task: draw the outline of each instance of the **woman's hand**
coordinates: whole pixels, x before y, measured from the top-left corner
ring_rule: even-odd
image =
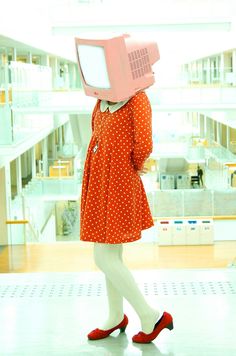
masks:
[[[144,165],[142,169],[137,171],[138,175],[142,176],[143,175],[147,173],[148,172],[148,168]]]

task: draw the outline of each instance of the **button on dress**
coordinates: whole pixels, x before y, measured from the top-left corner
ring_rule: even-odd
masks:
[[[142,91],[133,96],[128,102],[115,112],[106,111],[102,113],[99,99],[96,104],[92,116],[92,136],[89,145],[86,158],[82,185],[80,231],[80,239],[86,241],[113,244],[132,242],[141,238],[141,231],[153,227],[153,221],[142,181],[138,173],[143,167],[145,161],[152,151],[152,137],[151,106],[146,94]]]

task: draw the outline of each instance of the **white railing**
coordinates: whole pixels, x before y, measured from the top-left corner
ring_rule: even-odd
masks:
[[[184,106],[193,105],[205,108],[211,107],[209,108],[213,109],[222,106],[230,108],[233,106],[236,110],[236,87],[206,87],[208,86],[193,87],[189,86],[183,87],[175,86],[177,87],[165,87],[152,89],[148,90],[150,100],[153,105],[164,105],[173,106],[180,105]]]
[[[155,217],[168,217],[207,216],[236,216],[236,189],[220,190],[213,190],[193,189],[179,190],[175,190],[160,190],[152,191],[147,193],[152,215]]]
[[[220,110],[232,109],[236,111],[236,87],[193,87],[189,86],[183,87],[175,86],[177,87],[157,87],[151,88],[146,91],[153,107],[153,108],[158,110],[175,109],[179,106],[181,110],[186,111],[192,108],[196,111],[201,109]],[[18,113],[47,112],[66,112],[70,113],[91,112],[97,99],[85,95],[83,91],[79,90],[77,91],[16,91],[12,93],[13,98],[12,107],[14,113]]]
[[[10,202],[11,206],[11,221],[8,222],[10,226],[11,244],[22,244],[28,242],[39,242],[41,235],[39,227],[37,223],[37,219],[31,214],[31,210],[26,201],[24,195],[14,197],[16,198]]]
[[[30,197],[31,198],[39,198],[39,197],[43,200],[62,200],[66,196],[72,200],[73,197],[79,197],[80,191],[81,183],[76,179],[72,176],[73,177],[59,178],[43,177],[35,178],[29,183],[23,191],[26,198]]]
[[[16,196],[16,198],[11,201],[11,221],[24,221],[26,222],[21,224],[11,223],[11,234],[12,244],[21,244],[27,242],[40,242],[42,239],[42,232],[45,225],[45,221],[47,221],[55,205],[55,201],[78,200],[80,195],[81,185],[74,177],[71,178],[60,179],[42,178],[34,179],[24,188],[21,196]]]

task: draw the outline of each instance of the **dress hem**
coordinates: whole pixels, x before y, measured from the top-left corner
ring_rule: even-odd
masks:
[[[139,237],[138,238],[127,241],[114,242],[108,241],[110,242],[106,241],[90,240],[86,240],[80,239],[80,241],[87,242],[99,243],[108,244],[120,244],[134,242],[141,239],[141,236]]]
[[[142,238],[141,234],[141,231],[149,229],[150,228],[154,226],[154,222],[153,224],[148,226],[142,227],[142,229],[140,232],[140,236],[139,236],[136,238],[126,241],[115,242],[105,241],[101,241],[95,240],[97,241],[90,239],[80,239],[80,241],[87,242],[99,243],[110,244],[120,244],[134,242],[141,239]]]

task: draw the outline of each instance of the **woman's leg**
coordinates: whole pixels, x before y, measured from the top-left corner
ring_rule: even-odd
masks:
[[[123,297],[113,285],[109,279],[105,276],[108,304],[108,318],[104,324],[100,327],[99,328],[103,330],[107,330],[110,329],[116,325],[117,325],[122,321],[124,316],[123,307]],[[123,248],[120,244],[118,250],[117,248],[118,260],[119,258],[122,262],[122,252]]]
[[[106,244],[94,243],[94,257],[96,265],[103,271],[106,277],[110,282],[114,288],[113,291],[117,290],[117,293],[125,298],[132,306],[137,313],[140,319],[143,332],[147,333],[151,333],[156,322],[159,316],[159,312],[148,305],[145,299],[139,289],[132,275],[128,269],[123,263],[122,258],[120,257],[122,245],[118,244]],[[111,307],[114,305],[112,302]]]

